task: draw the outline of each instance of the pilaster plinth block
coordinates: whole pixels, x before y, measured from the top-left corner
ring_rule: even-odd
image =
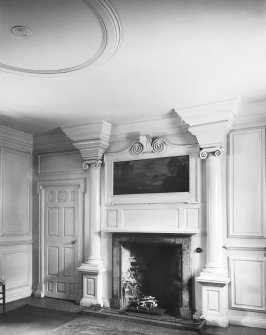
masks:
[[[222,327],[227,327],[229,323],[227,312],[228,310],[228,287],[229,279],[225,276],[218,276],[218,275],[201,273],[201,275],[195,280],[202,285],[202,314],[205,319],[207,324],[210,325]]]
[[[102,264],[94,265],[96,264],[90,265],[92,264],[83,263],[78,269],[78,271],[82,272],[83,280],[83,296],[80,302],[80,305],[83,306],[89,307],[94,304],[99,304],[103,307],[102,285],[102,275],[105,270],[105,269]]]

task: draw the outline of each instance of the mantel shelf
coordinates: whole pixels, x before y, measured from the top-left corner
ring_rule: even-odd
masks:
[[[185,235],[195,235],[200,233],[200,231],[199,230],[195,231],[178,230],[147,230],[149,229],[143,230],[138,230],[138,231],[131,229],[109,228],[105,228],[101,230],[101,231],[105,233],[133,233],[137,234],[141,233],[146,234],[166,234]]]

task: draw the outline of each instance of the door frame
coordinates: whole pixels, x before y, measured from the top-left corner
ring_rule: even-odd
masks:
[[[85,179],[63,179],[61,180],[47,180],[37,181],[37,192],[39,196],[39,260],[39,281],[37,289],[34,293],[34,296],[42,298],[45,296],[45,281],[44,283],[45,269],[44,262],[45,262],[44,239],[44,228],[45,222],[44,218],[45,192],[46,188],[51,187],[60,187],[75,186],[79,188],[79,211],[78,242],[79,240],[77,251],[78,249],[78,264],[82,264],[82,254],[83,246],[82,231],[84,219],[84,203],[85,183]],[[76,300],[77,302],[82,295],[82,289],[80,281],[77,274],[77,292]]]

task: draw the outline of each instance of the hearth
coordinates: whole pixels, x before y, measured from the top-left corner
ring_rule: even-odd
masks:
[[[191,286],[191,279],[192,275],[190,257],[190,236],[184,235],[140,234],[131,234],[113,234],[113,298],[111,302],[112,308],[159,315],[163,313],[176,317],[180,317],[187,318],[191,312],[192,291]]]

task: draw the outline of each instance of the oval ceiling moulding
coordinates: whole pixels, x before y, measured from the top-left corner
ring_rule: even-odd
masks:
[[[102,40],[99,48],[95,51],[94,55],[85,61],[79,64],[74,66],[57,69],[50,69],[46,70],[40,69],[33,69],[13,66],[6,64],[0,62],[0,70],[15,72],[19,72],[21,74],[41,75],[62,74],[71,72],[86,68],[86,67],[98,65],[107,62],[117,51],[121,41],[121,27],[119,19],[114,9],[108,1],[109,0],[83,0],[83,2],[88,8],[95,16],[101,28],[102,36]],[[13,34],[22,36],[23,31],[20,28],[18,33],[16,27],[23,27],[21,26],[15,26],[10,29]],[[31,37],[32,32],[29,28],[31,34],[24,37]]]

